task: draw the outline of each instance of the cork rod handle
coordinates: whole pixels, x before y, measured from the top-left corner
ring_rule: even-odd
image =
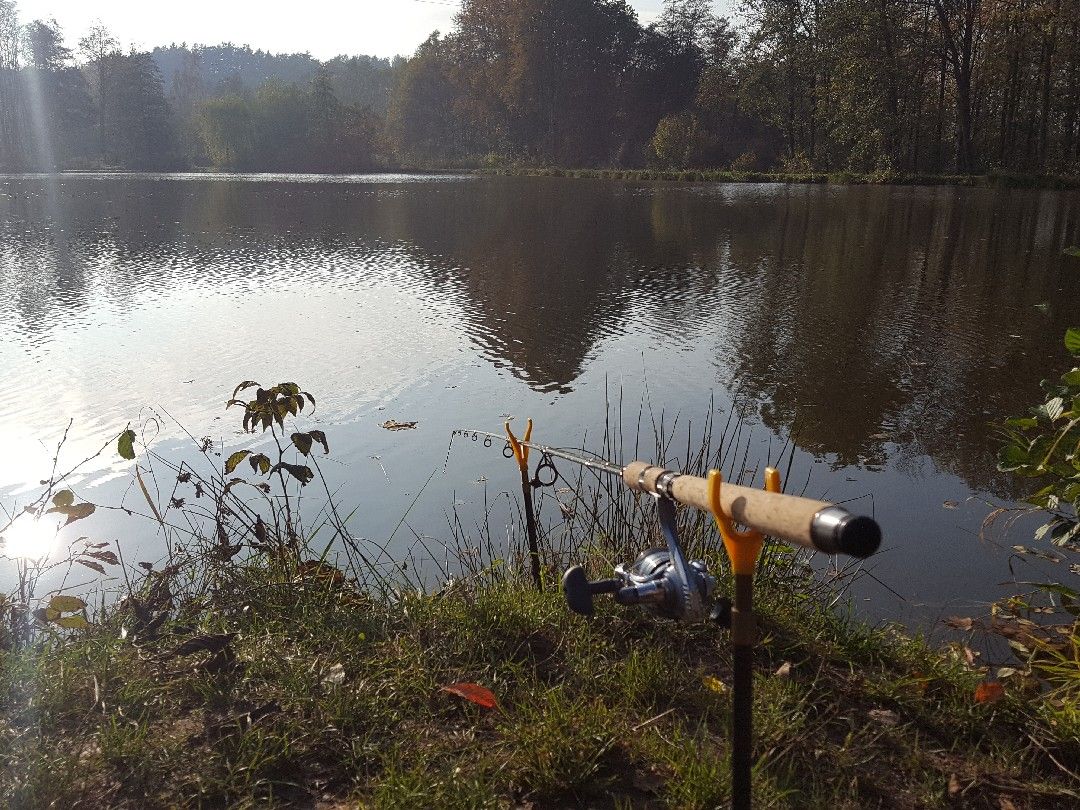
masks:
[[[800,546],[812,548],[827,554],[845,554],[861,558],[868,557],[879,548],[881,540],[881,529],[872,518],[854,515],[843,508],[826,502],[732,484],[723,483],[720,490],[721,509],[737,523]],[[707,481],[703,478],[678,474],[642,461],[634,461],[623,472],[624,481],[630,489],[644,493],[668,495],[680,503],[710,512]]]

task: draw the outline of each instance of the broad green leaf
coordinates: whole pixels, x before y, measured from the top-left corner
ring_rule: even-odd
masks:
[[[71,612],[81,610],[86,607],[86,603],[82,600],[76,597],[67,595],[58,595],[53,597],[48,604],[48,608],[60,612]]]
[[[134,430],[128,429],[121,434],[118,441],[118,452],[121,457],[127,460],[134,460],[135,456],[134,446],[134,442],[136,435]]]
[[[249,462],[253,472],[259,472],[264,475],[270,471],[271,467],[270,459],[265,454],[258,454],[250,457]]]
[[[272,468],[276,472],[280,467],[284,469],[293,477],[300,481],[303,486],[309,483],[314,477],[314,473],[309,467],[301,465],[297,465],[286,463],[282,463]]]
[[[320,430],[312,430],[309,434],[314,441],[320,443],[324,449],[324,454],[329,454],[329,449],[327,439],[325,433]]]
[[[1073,522],[1065,521],[1056,526],[1051,533],[1051,542],[1057,546],[1066,546],[1080,535],[1080,522]]]
[[[1075,368],[1062,376],[1062,382],[1066,385],[1073,387],[1080,387],[1080,368]]]
[[[225,470],[226,475],[232,474],[240,463],[253,452],[250,450],[244,450],[232,453],[226,461]]]
[[[248,388],[255,387],[259,385],[259,383],[254,381],[244,381],[237,386],[234,390],[232,397],[235,398],[239,392],[244,390]]]
[[[1071,328],[1067,330],[1064,340],[1066,349],[1075,355],[1080,355],[1080,328]]]
[[[1054,397],[1046,402],[1042,408],[1043,411],[1051,421],[1055,421],[1060,418],[1064,411],[1064,400],[1060,397]]]
[[[291,435],[292,442],[297,449],[302,455],[306,456],[310,455],[313,442],[313,437],[309,434],[296,432]]]
[[[1007,471],[1014,470],[1022,466],[1030,463],[1030,455],[1022,448],[1015,445],[1011,445],[1002,448],[998,455],[999,469],[1003,471]]]
[[[74,493],[70,490],[62,490],[54,495],[52,502],[55,507],[63,509],[62,508],[70,507],[74,502]]]
[[[88,629],[91,625],[83,616],[75,616],[64,617],[54,620],[54,624],[69,629]]]
[[[1019,418],[1012,418],[1005,421],[1006,426],[1024,429],[1038,426],[1038,420],[1032,417],[1021,417]]]

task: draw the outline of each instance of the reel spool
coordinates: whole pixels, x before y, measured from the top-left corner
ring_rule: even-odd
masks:
[[[589,582],[581,565],[568,569],[563,578],[563,591],[569,608],[580,615],[591,616],[594,611],[593,596],[611,593],[616,603],[624,606],[639,605],[662,617],[678,620],[685,617],[685,588],[667,549],[654,548],[643,552],[634,563],[628,566],[621,564],[614,569],[615,578]],[[686,584],[700,594],[702,602],[708,602],[716,587],[716,581],[703,561],[696,560],[689,563],[692,582]]]
[[[593,596],[611,594],[618,605],[640,605],[663,617],[683,621],[697,621],[709,617],[709,604],[717,583],[703,560],[686,561],[677,535],[675,505],[670,498],[655,496],[660,526],[667,542],[667,548],[655,548],[645,551],[629,566],[621,564],[614,569],[615,578],[589,581],[582,566],[572,566],[564,575],[562,585],[568,608],[586,617],[594,613]],[[712,618],[721,619],[714,609]]]

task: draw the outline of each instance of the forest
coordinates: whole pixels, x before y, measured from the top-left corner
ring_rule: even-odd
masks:
[[[708,168],[787,172],[1080,174],[1080,0],[745,0],[731,20],[715,14],[708,0],[665,0],[659,18],[644,26],[626,0],[462,0],[451,31],[433,33],[408,57],[341,56],[323,63],[306,54],[271,54],[242,45],[170,45],[145,52],[125,48],[103,22],[71,42],[53,20],[22,21],[16,0],[0,0],[0,172],[116,168],[123,169],[339,172],[490,167]]]

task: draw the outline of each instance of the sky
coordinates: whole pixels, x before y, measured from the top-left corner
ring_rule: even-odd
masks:
[[[145,49],[172,43],[203,44],[232,43],[275,52],[308,52],[323,61],[341,54],[364,54],[385,57],[410,54],[433,30],[448,31],[458,4],[452,0],[307,0],[299,4],[276,1],[240,0],[181,0],[175,3],[158,0],[16,0],[22,22],[55,18],[64,31],[67,46],[72,47],[96,19],[103,21],[126,47]],[[643,23],[653,20],[659,11],[661,0],[630,0]],[[714,4],[718,9],[729,4],[720,0]]]

